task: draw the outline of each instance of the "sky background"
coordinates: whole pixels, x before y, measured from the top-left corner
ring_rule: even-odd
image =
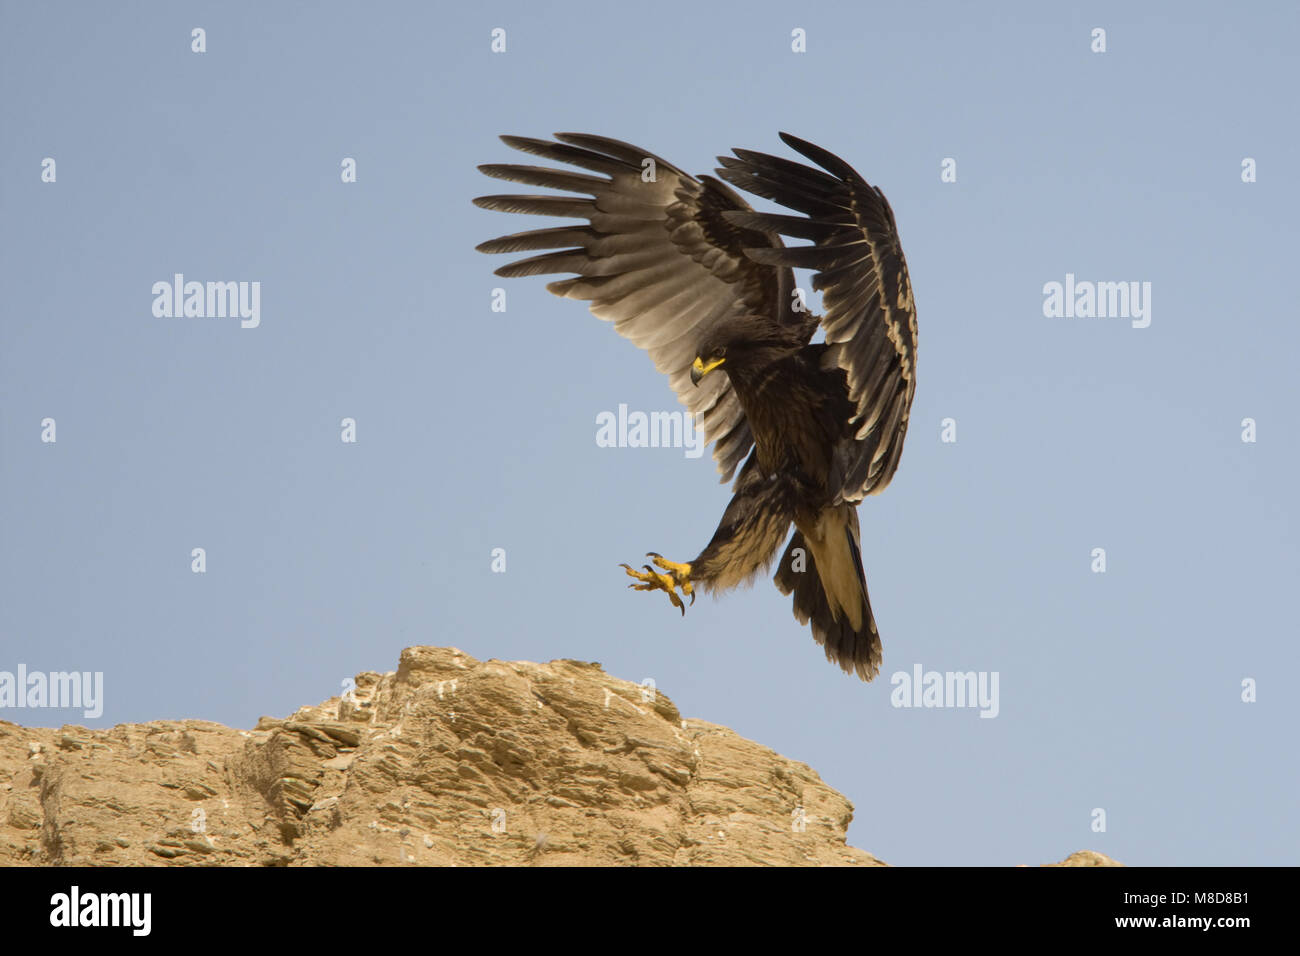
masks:
[[[1131,864],[1293,864],[1297,857],[1297,476],[1296,291],[1298,9],[1293,3],[1211,4],[523,4],[50,4],[2,0],[0,29],[0,669],[104,671],[105,712],[0,710],[0,719],[45,726],[198,718],[244,727],[335,695],[354,672],[393,670],[405,645],[453,645],[480,659],[594,659],[619,678],[654,681],[687,715],[719,723],[813,767],[856,805],[849,841],[894,864],[1038,864],[1089,847]],[[687,561],[707,542],[729,496],[707,455],[595,444],[599,412],[679,408],[647,358],[577,303],[548,295],[542,279],[498,280],[476,242],[557,222],[476,209],[471,197],[515,189],[477,173],[477,163],[530,162],[495,137],[584,130],[627,140],[699,174],[736,145],[792,156],[775,135],[786,129],[840,154],[891,199],[908,259],[919,313],[918,385],[905,452],[892,486],[860,507],[864,563],[885,652],[881,677],[866,685],[831,666],[770,582],[695,604],[684,619],[659,595],[628,592],[619,564],[654,550]],[[196,281],[261,281],[261,321],[154,317],[152,285],[179,272]],[[1066,277],[1152,283],[1151,320],[1044,318],[1043,285]],[[924,670],[999,672],[1000,711],[892,708],[890,674]],[[358,182],[340,182],[342,158],[357,159]],[[357,444],[340,442],[342,418],[357,420]],[[191,28],[206,29],[207,53],[191,53]],[[490,52],[492,28],[506,29],[507,53]],[[1092,28],[1106,29],[1107,53],[1090,52]],[[206,548],[207,573],[191,573],[193,547]],[[43,418],[57,420],[57,444],[40,441]],[[940,182],[943,158],[957,160],[957,183]],[[491,549],[506,548],[507,572],[491,572]],[[1242,158],[1257,160],[1258,182],[1242,183]],[[507,287],[508,311],[490,311],[495,287]],[[807,30],[807,53],[790,51],[793,28]],[[1258,442],[1241,441],[1244,417],[1257,420]],[[57,182],[41,182],[43,158],[57,160]],[[941,442],[942,419],[956,419],[957,442]],[[1258,702],[1241,701],[1244,679],[1258,681]],[[1095,547],[1106,548],[1107,572],[1090,570]]]

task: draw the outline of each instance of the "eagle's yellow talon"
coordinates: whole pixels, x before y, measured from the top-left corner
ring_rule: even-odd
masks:
[[[682,563],[671,561],[654,552],[647,554],[659,568],[670,573],[676,585],[681,588],[683,595],[690,595],[693,603],[694,597],[694,591],[693,584],[690,579],[692,567],[689,563]]]
[[[628,575],[639,582],[628,586],[637,590],[662,590],[667,593],[673,606],[678,608],[684,616],[686,606],[675,590],[680,587],[683,596],[689,595],[693,605],[695,596],[690,577],[691,565],[668,561],[655,552],[646,553],[659,568],[668,573],[661,573],[649,565],[643,565],[644,571],[636,571],[626,564],[620,564]]]

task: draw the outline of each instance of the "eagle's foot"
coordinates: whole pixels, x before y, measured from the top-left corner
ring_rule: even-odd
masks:
[[[690,579],[691,565],[669,561],[657,553],[651,552],[647,554],[659,569],[668,573],[661,573],[648,565],[643,565],[644,571],[638,571],[625,564],[620,564],[629,576],[635,578],[639,583],[629,584],[630,588],[643,591],[662,590],[667,593],[673,606],[685,614],[685,604],[676,592],[679,587],[683,596],[689,595],[692,605],[695,598],[693,585]]]

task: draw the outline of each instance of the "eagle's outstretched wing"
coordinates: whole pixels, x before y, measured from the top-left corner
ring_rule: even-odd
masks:
[[[829,346],[825,361],[845,370],[854,411],[851,437],[835,448],[832,477],[836,503],[855,502],[885,489],[896,470],[905,437],[915,385],[917,322],[911,285],[892,210],[884,196],[837,156],[784,132],[781,139],[823,169],[761,153],[737,149],[734,157],[719,157],[719,175],[731,184],[805,214],[792,216],[740,211],[722,214],[737,227],[814,240],[811,246],[772,248],[765,244],[745,251],[754,261],[768,265],[816,269],[813,287],[823,293],[824,315],[820,318]]]
[[[653,154],[617,140],[587,134],[557,133],[555,141],[503,135],[508,146],[546,159],[579,167],[598,175],[540,166],[491,164],[478,167],[487,176],[580,195],[496,195],[474,199],[475,205],[492,210],[585,219],[588,223],[522,232],[481,243],[478,250],[493,253],[557,250],[515,261],[495,271],[504,277],[575,272],[578,276],[550,283],[547,288],[557,295],[589,301],[591,311],[649,354],[658,370],[666,374],[681,403],[693,414],[702,414],[705,439],[714,442],[714,456],[723,481],[728,481],[753,444],[752,432],[726,375],[712,376],[695,388],[689,374],[701,340],[718,321],[737,314],[760,314],[781,322],[807,320],[794,312],[794,275],[789,267],[763,264],[745,248],[781,249],[780,237],[727,221],[727,213],[751,210],[747,203],[725,184],[710,176],[693,177]]]

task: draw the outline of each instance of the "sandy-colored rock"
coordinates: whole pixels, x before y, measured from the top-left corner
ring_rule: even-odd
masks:
[[[1058,863],[1044,864],[1045,866],[1062,867],[1118,867],[1124,865],[1096,851],[1085,850],[1073,853],[1064,860]]]
[[[194,720],[119,725],[107,730],[26,728],[0,720],[0,865],[885,865],[844,841],[853,806],[813,771],[721,726],[681,717],[671,700],[655,690],[611,677],[596,664],[561,659],[547,664],[476,660],[454,648],[414,647],[403,650],[397,672],[357,674],[354,691],[281,719],[262,718],[252,732]],[[1119,865],[1086,850],[1055,866]]]
[[[0,721],[0,864],[103,865],[619,865],[881,865],[872,855],[844,844],[853,807],[809,768],[704,720],[684,720],[665,695],[609,676],[596,663],[478,661],[453,648],[415,647],[404,650],[396,673],[357,675],[355,691],[281,719],[263,718],[252,732],[195,720],[120,725],[109,730],[29,729]]]

